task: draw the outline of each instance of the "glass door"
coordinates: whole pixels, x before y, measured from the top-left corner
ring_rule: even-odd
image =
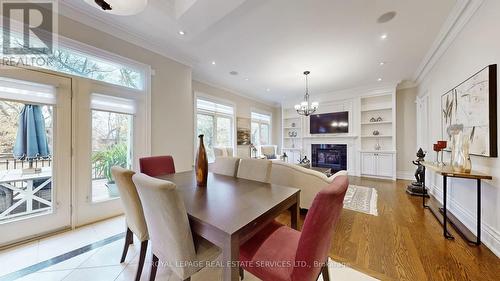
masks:
[[[9,68],[0,70],[0,234],[0,246],[2,246],[66,228],[71,227],[71,79],[55,75],[22,69]]]

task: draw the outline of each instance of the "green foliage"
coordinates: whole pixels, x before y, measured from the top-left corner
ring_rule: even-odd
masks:
[[[119,143],[121,144],[114,145],[105,150],[93,153],[92,160],[94,164],[94,169],[96,170],[96,174],[104,176],[108,181],[108,183],[112,183],[113,181],[111,173],[111,167],[118,166],[126,168],[128,159],[127,155],[128,151],[126,143]]]

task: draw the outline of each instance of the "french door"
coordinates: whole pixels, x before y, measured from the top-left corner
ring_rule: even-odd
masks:
[[[72,87],[70,78],[32,70],[13,68],[2,68],[0,72],[0,99],[1,111],[0,138],[2,142],[0,148],[0,247],[47,233],[71,227],[71,179],[72,171],[71,152],[72,130],[71,97]],[[45,152],[35,150],[44,145],[48,148]],[[35,137],[28,130],[35,130]]]

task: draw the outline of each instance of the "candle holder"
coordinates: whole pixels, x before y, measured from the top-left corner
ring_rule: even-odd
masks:
[[[436,153],[436,159],[434,163],[435,165],[440,166],[439,157],[439,153],[441,150],[440,145],[439,147],[438,143],[434,143],[436,144],[433,144],[433,149]]]
[[[444,167],[442,166],[446,166],[446,164],[444,162],[444,150],[447,146],[447,141],[438,141],[437,143],[441,151],[441,163],[440,161],[439,166]]]

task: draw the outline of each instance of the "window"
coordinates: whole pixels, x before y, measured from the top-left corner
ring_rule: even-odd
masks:
[[[119,196],[116,185],[111,175],[111,167],[118,166],[129,169],[132,167],[132,151],[133,129],[132,131],[134,108],[134,103],[130,100],[97,94],[93,94],[91,99],[92,115],[92,201],[95,202],[115,198]]]
[[[220,146],[233,147],[233,131],[234,110],[232,106],[221,104],[202,98],[197,98],[197,107],[196,112],[197,116],[196,129],[196,136],[203,134],[204,136],[204,143],[207,151],[207,155],[209,162],[213,162],[216,159],[212,148]]]
[[[253,112],[251,114],[251,137],[253,145],[263,145],[270,144],[271,140],[270,139],[270,130],[271,116],[269,115]]]
[[[59,47],[54,49],[53,54],[49,55],[42,53],[38,54],[16,55],[9,55],[9,57],[4,57],[4,63],[8,63],[21,66],[28,65],[47,69],[95,80],[139,90],[144,90],[145,77],[145,71],[140,70],[140,67],[135,67],[121,63],[104,59],[80,50],[84,46],[83,48],[90,48],[81,43],[59,37]],[[11,45],[23,46],[23,35],[17,32],[11,32]],[[33,45],[41,44],[38,38],[35,36],[30,38]],[[0,49],[3,43],[0,39]]]

